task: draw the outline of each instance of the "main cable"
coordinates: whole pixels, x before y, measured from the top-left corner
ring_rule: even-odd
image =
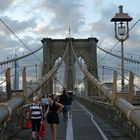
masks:
[[[120,41],[119,41],[117,42],[116,42],[114,46],[108,51],[109,52],[105,54],[103,58],[102,56],[102,59],[97,63],[100,64],[100,63],[112,50],[117,46]],[[140,17],[131,27],[128,32],[129,33],[132,29],[140,20]],[[122,39],[124,37],[123,35]]]
[[[7,29],[9,29],[10,33],[11,31],[15,37],[22,43],[25,48],[26,46],[26,50],[27,48],[31,53],[32,50],[28,48],[28,46],[19,38],[9,26],[0,18],[0,21],[4,24]],[[34,53],[33,55],[42,63],[42,62]]]

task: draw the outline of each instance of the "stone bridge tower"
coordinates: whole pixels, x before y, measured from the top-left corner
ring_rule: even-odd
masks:
[[[98,78],[97,61],[97,46],[96,46],[98,41],[96,38],[80,39],[69,38],[63,39],[59,39],[43,38],[41,41],[43,45],[43,75],[44,75],[50,71],[55,63],[55,62],[59,57],[63,58],[62,57],[65,51],[67,44],[68,43],[69,43],[68,52],[66,56],[64,61],[65,65],[65,84],[66,90],[72,90],[74,89],[75,77],[75,73],[74,65],[76,61],[74,58],[70,45],[70,39],[71,41],[74,49],[77,56],[78,57],[82,57],[84,60],[87,67],[88,71],[92,74],[97,78]],[[89,82],[87,78],[86,80],[86,87],[88,95],[92,95],[95,94],[93,85],[91,85],[90,80]],[[51,80],[46,84],[45,89],[46,92],[51,93],[53,92],[53,81]]]

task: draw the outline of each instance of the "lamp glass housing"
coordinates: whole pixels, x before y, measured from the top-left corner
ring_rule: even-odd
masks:
[[[120,24],[119,22],[118,29],[118,35],[122,36],[126,35],[126,31],[125,24],[121,22]]]

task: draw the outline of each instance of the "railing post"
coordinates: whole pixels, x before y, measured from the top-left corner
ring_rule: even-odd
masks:
[[[26,68],[24,67],[22,71],[22,75],[23,83],[22,82],[23,88],[22,86],[23,90],[23,93],[27,100],[27,88],[26,75]]]
[[[137,127],[135,131],[136,139],[136,140],[140,140],[140,138],[139,129]]]
[[[112,93],[112,97],[111,102],[113,104],[116,97],[117,91],[117,72],[115,71],[114,70],[113,81]]]
[[[132,71],[131,70],[129,74],[129,78],[128,91],[128,101],[132,101],[133,97],[134,89],[134,75]]]
[[[12,94],[11,85],[11,77],[10,68],[8,68],[5,73],[6,81],[6,86],[7,98],[8,100],[11,99]]]

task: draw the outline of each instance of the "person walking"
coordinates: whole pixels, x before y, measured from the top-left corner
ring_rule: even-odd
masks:
[[[62,104],[54,100],[53,95],[51,95],[48,97],[49,105],[44,115],[44,117],[47,117],[47,121],[49,125],[50,124],[52,135],[52,140],[56,140],[57,130],[57,124],[59,124],[59,114],[62,110],[64,107]]]
[[[66,92],[66,90],[63,90],[62,96],[61,94],[60,97],[60,103],[64,105],[64,107],[62,111],[63,111],[63,120],[64,122],[67,118],[67,111],[68,113],[67,108],[67,102],[68,96]]]
[[[47,96],[44,94],[43,95],[41,101],[42,108],[43,112],[43,115],[45,113],[48,107],[48,103],[49,104]]]
[[[68,95],[67,100],[66,106],[68,119],[69,118],[73,117],[72,116],[72,112],[71,111],[73,96],[72,98],[73,92],[74,91],[67,91],[67,97]]]
[[[36,96],[33,97],[33,102],[30,107],[31,117],[32,131],[32,140],[35,140],[36,138],[39,139],[40,124],[42,117],[42,107],[39,103],[39,98]]]

